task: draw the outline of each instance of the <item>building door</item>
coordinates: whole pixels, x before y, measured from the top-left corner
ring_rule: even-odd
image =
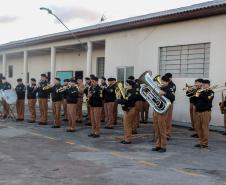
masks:
[[[98,78],[102,78],[100,77],[104,76],[105,70],[105,57],[98,57],[97,59],[96,70],[96,74]]]
[[[73,76],[73,71],[57,71],[56,74],[57,77],[61,79],[61,84],[63,84],[63,81],[66,79],[71,79]]]

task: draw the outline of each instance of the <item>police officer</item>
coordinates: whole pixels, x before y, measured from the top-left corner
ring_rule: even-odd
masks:
[[[190,89],[188,89],[187,93],[186,91],[186,95],[189,97],[190,105],[190,118],[191,116],[192,129],[188,129],[190,130],[194,130],[196,133],[191,135],[191,137],[193,137],[197,138],[198,136],[196,127],[197,117],[197,116],[195,105],[197,103],[197,99],[199,98],[195,97],[195,95],[196,91],[200,89],[202,85],[202,79],[196,79],[194,85],[194,87]]]
[[[114,123],[114,111],[116,98],[115,91],[114,78],[108,78],[108,86],[105,88],[104,89],[103,93],[104,101],[104,105],[105,115],[107,123],[107,126],[106,124],[105,129],[113,129]]]
[[[165,113],[161,114],[155,111],[153,113],[153,122],[157,140],[156,141],[156,147],[151,150],[153,151],[157,151],[161,153],[166,152],[167,130],[167,124],[166,126],[167,117],[169,110],[169,108]],[[170,79],[166,76],[163,76],[161,79],[161,90],[159,95],[161,96],[165,96],[166,98],[170,100],[171,103],[173,103],[175,99],[174,91],[173,90],[169,84],[170,83]]]
[[[8,82],[7,81],[5,77],[2,77],[2,82],[1,89],[3,90],[7,90],[11,89],[11,84]],[[3,100],[3,118],[7,118],[9,114],[9,106],[5,100]]]
[[[79,99],[78,94],[79,94],[78,89],[76,85],[76,81],[75,79],[71,79],[69,83],[70,83],[70,87],[66,90],[67,109],[68,113],[68,123],[69,125],[67,129],[67,132],[75,132],[76,130],[76,123],[77,113],[77,109],[78,97]]]
[[[211,118],[211,114],[212,102],[214,97],[214,93],[210,88],[210,81],[208,80],[203,80],[202,83],[202,89],[196,93],[196,97],[198,97],[197,103],[196,103],[197,121],[197,130],[199,138],[199,142],[201,143],[195,145],[195,147],[208,148],[209,129],[209,125]]]
[[[83,80],[82,78],[78,78],[77,80],[78,90],[78,96],[77,111],[77,123],[82,123],[83,121],[83,114],[82,112],[83,100],[85,85],[83,84]]]
[[[126,83],[127,83],[126,90],[127,88],[126,94],[126,98],[124,99],[117,100],[120,105],[121,103],[124,114],[123,118],[124,134],[124,140],[120,142],[123,144],[131,144],[132,131],[133,127],[134,120],[136,116],[135,105],[136,99],[136,95],[135,82],[131,80],[127,80]]]
[[[89,77],[86,77],[85,80],[85,86],[84,93],[86,96],[87,110],[87,118],[88,122],[86,124],[87,126],[91,126],[91,124],[90,119],[91,121],[90,116],[90,106],[88,100],[88,93],[91,86],[91,81]]]
[[[51,94],[52,102],[52,106],[54,119],[54,123],[52,127],[53,128],[60,128],[61,126],[61,106],[63,98],[63,92],[61,91],[62,87],[60,83],[61,79],[56,77],[53,82],[54,84],[49,90]]]
[[[169,108],[166,122],[167,126],[167,139],[169,140],[171,136],[172,128],[172,122],[173,106],[173,101]],[[174,82],[172,81],[172,77],[173,77],[171,73],[166,73],[165,76],[170,80],[168,85],[171,89],[175,96],[176,89],[176,86]]]
[[[31,78],[30,83],[30,85],[27,85],[27,92],[28,106],[30,114],[30,120],[27,122],[31,123],[35,123],[36,121],[36,108],[35,108],[37,100],[37,89],[36,80],[35,78]]]
[[[66,95],[66,91],[64,91],[63,96],[63,103],[64,117],[63,121],[68,121],[67,106]],[[63,86],[66,87],[67,87],[70,80],[68,79],[64,79],[64,81]]]
[[[47,125],[48,111],[48,101],[49,93],[48,88],[46,91],[45,88],[46,87],[48,86],[48,82],[46,74],[41,74],[41,79],[38,85],[38,98],[40,113],[40,120],[39,124],[42,125]]]
[[[18,80],[17,78],[17,83],[18,83],[15,89],[17,96],[16,108],[17,112],[17,121],[24,121],[24,116],[25,100],[25,96],[26,88],[24,84],[23,83],[21,78],[19,78]]]
[[[102,89],[103,92],[104,90],[107,86],[106,79],[103,75],[101,78],[100,86]],[[105,103],[103,98],[103,105],[101,115],[101,122],[105,122],[105,119],[107,119],[105,114],[104,107],[104,103]]]
[[[101,113],[103,105],[102,99],[103,97],[103,93],[101,88],[98,84],[98,78],[94,76],[94,77],[91,78],[91,86],[88,93],[88,100],[90,107],[90,113],[92,129],[91,134],[87,135],[90,137],[96,138],[100,136],[100,131]]]

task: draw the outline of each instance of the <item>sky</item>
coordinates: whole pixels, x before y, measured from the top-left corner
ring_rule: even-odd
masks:
[[[0,0],[0,44],[23,39],[28,38],[64,31],[66,31],[65,29],[54,17],[39,9],[41,7],[45,7],[49,8],[71,29],[73,29],[90,25],[99,24],[103,14],[106,18],[105,22],[141,15],[181,7],[208,1],[206,0]]]

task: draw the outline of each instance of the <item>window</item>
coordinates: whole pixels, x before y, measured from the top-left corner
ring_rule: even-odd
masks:
[[[129,76],[133,76],[134,74],[134,67],[130,66],[131,67],[126,66],[128,67],[118,67],[117,70],[117,79],[118,81],[122,81],[125,82],[128,78]]]
[[[104,76],[105,61],[105,58],[103,57],[99,57],[97,58],[97,62],[96,73],[98,78],[102,78],[100,77]]]
[[[9,65],[8,68],[8,77],[11,78],[13,77],[13,65]]]
[[[160,58],[159,69],[160,75],[163,75],[168,72],[172,73],[174,77],[180,78],[181,77],[188,78],[192,78],[203,77],[208,78],[209,76],[209,71],[210,49],[210,43],[202,43],[204,44],[199,44],[185,45],[177,46],[161,47],[160,50]]]

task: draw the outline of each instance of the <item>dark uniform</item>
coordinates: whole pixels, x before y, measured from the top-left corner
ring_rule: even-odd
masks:
[[[52,101],[52,106],[54,119],[54,123],[53,128],[59,128],[61,125],[61,108],[63,97],[63,92],[58,92],[59,89],[63,87],[59,84],[55,85],[50,89],[50,90]]]
[[[137,132],[137,127],[138,129],[140,124],[140,120],[143,104],[143,98],[140,94],[140,85],[138,81],[135,84],[136,101],[135,106],[135,113],[136,115],[134,120],[133,129],[133,133],[136,134]]]
[[[103,122],[107,119],[109,118],[106,118],[104,107],[105,102],[104,101],[103,99],[103,105],[101,115],[101,122]],[[103,92],[106,87],[107,89],[107,84],[108,83],[104,82],[103,83],[102,82],[100,86],[102,90]],[[105,78],[101,78],[105,80],[107,79]]]
[[[165,113],[161,114],[154,111],[153,116],[153,122],[156,135],[157,140],[156,141],[156,148],[153,149],[153,151],[157,151],[164,152],[166,151],[166,147],[167,133],[167,127],[166,123],[169,110],[169,108]],[[171,103],[173,103],[175,99],[175,97],[173,89],[168,85],[169,86],[163,87],[160,89],[166,93],[164,96],[168,99],[169,99]]]
[[[24,116],[25,100],[25,96],[26,88],[24,84],[18,84],[15,89],[17,96],[16,108],[17,112],[17,119],[18,121],[22,121],[24,120]]]
[[[83,101],[84,92],[85,86],[83,84],[79,84],[78,95],[79,99],[78,97],[77,110],[77,121],[78,123],[82,123],[83,121],[83,115],[82,111]]]
[[[89,83],[90,84],[85,84],[84,94],[86,95],[87,101],[86,100],[87,104],[87,107],[88,121],[87,125],[91,126],[89,125],[91,125],[90,121],[91,123],[90,112],[90,106],[88,100],[88,95],[91,84]]]
[[[116,98],[115,91],[115,85],[113,84],[105,88],[103,92],[104,102],[105,117],[106,117],[107,124],[105,128],[108,129],[112,129],[114,124],[114,111]],[[107,79],[110,80],[112,79]]]
[[[67,106],[68,116],[68,120],[69,128],[66,130],[69,132],[74,132],[76,129],[76,123],[77,113],[76,109],[77,111],[78,95],[78,88],[76,87],[70,87],[70,88],[66,90],[66,96]]]
[[[88,136],[95,137],[99,137],[100,131],[101,113],[103,105],[103,100],[102,102],[103,94],[101,87],[98,85],[95,86],[91,86],[89,90],[90,95],[88,103],[89,103],[90,107],[90,116],[91,120],[92,130],[91,134]]]
[[[47,124],[48,112],[48,103],[49,91],[47,90],[42,89],[48,85],[48,81],[46,80],[42,81],[42,79],[39,83],[38,88],[38,97],[40,113],[40,124],[45,125]]]
[[[199,147],[208,147],[209,128],[209,124],[211,119],[211,113],[212,103],[214,96],[214,92],[211,90],[206,90],[199,95],[196,105],[195,104],[197,115],[197,130],[200,142],[201,143],[195,146]],[[203,83],[205,83],[204,80]]]
[[[38,91],[36,84],[30,84],[32,85],[28,85],[27,88],[27,92],[28,106],[30,114],[30,121],[28,122],[33,123],[36,121],[36,108],[35,108],[37,100],[37,89]]]
[[[66,95],[66,91],[64,91],[63,94],[63,103],[64,117],[63,121],[68,121],[67,106]],[[67,86],[69,82],[69,79],[65,79],[64,82],[64,86]]]
[[[167,137],[169,138],[171,137],[172,127],[172,122],[173,106],[173,102],[172,102],[169,108],[166,120],[167,130]],[[175,95],[176,89],[176,85],[171,81],[170,80],[168,87],[169,88],[170,88],[172,93]]]
[[[126,95],[126,99],[118,100],[118,103],[122,105],[122,108],[124,112],[123,120],[124,132],[124,140],[120,142],[124,144],[129,144],[131,143],[132,131],[135,117],[136,117],[135,105],[136,99],[136,90],[134,89],[129,89],[131,90],[127,90]],[[131,85],[133,84],[131,81]]]
[[[3,117],[6,118],[9,114],[9,106],[5,100],[3,100]],[[1,89],[3,90],[7,90],[11,89],[11,84],[7,82],[3,83],[2,82]]]

